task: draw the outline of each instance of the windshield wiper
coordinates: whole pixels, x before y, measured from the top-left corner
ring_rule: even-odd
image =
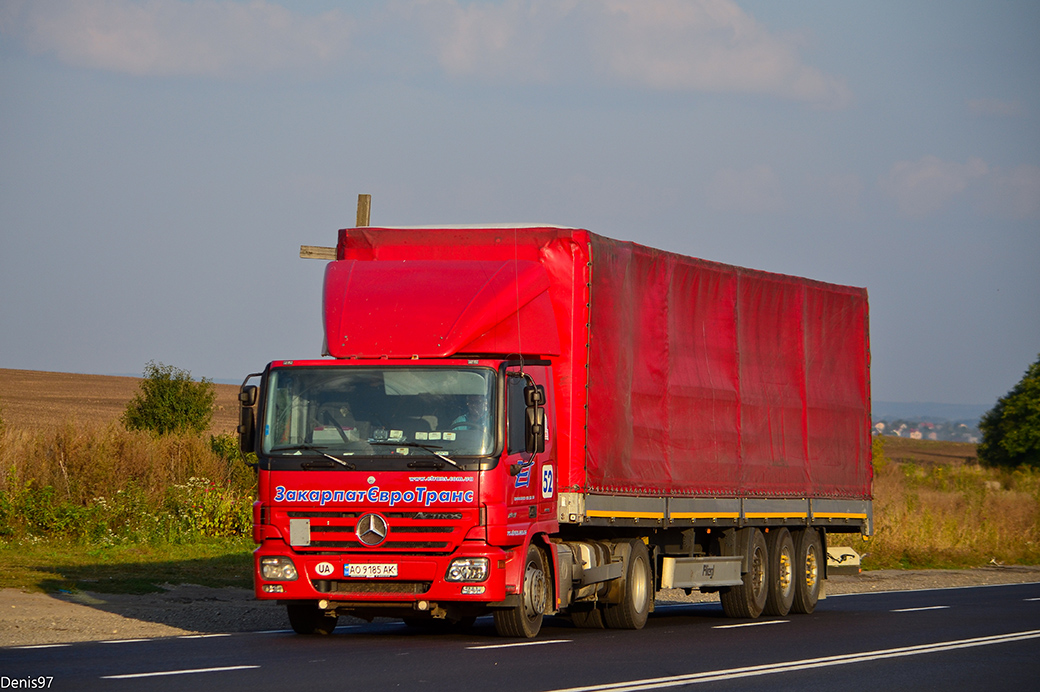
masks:
[[[292,451],[300,451],[298,450],[314,451],[324,457],[337,463],[350,470],[355,470],[357,465],[345,461],[335,456],[324,451],[325,447],[318,446],[307,443],[271,448],[271,452]]]
[[[399,446],[422,449],[428,452],[439,460],[445,461],[457,468],[462,469],[459,464],[445,455],[438,453],[433,450],[438,450],[442,447],[434,445],[426,445],[415,442],[410,442],[370,441],[369,444],[381,446]],[[407,466],[414,467],[423,462],[411,462]]]

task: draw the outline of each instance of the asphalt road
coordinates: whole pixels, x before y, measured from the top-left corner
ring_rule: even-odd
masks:
[[[981,690],[1036,689],[1040,684],[1040,583],[835,596],[821,602],[815,614],[745,621],[725,618],[719,604],[660,604],[643,631],[577,630],[564,619],[549,618],[538,639],[527,641],[498,639],[489,618],[481,618],[472,632],[462,634],[418,632],[395,622],[338,628],[330,638],[301,637],[284,631],[71,644],[0,649],[0,692],[6,689],[100,690],[345,690],[381,691],[395,689],[514,692],[572,690],[615,692],[662,689],[748,690]]]

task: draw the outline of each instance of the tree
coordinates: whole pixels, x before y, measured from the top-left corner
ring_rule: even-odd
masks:
[[[997,466],[1018,466],[1024,464],[1040,467],[1040,355],[1037,361],[1030,366],[1020,382],[1006,395],[998,400],[996,406],[984,415],[979,424],[983,439],[978,448],[978,457],[985,464]]]
[[[148,430],[161,434],[186,431],[201,433],[209,427],[212,417],[216,394],[212,381],[205,378],[198,382],[193,381],[189,372],[151,360],[146,366],[139,393],[129,402],[121,420],[128,430]]]

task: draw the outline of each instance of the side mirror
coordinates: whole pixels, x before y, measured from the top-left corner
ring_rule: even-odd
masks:
[[[526,407],[525,436],[525,452],[530,453],[541,453],[545,451],[545,412],[543,407],[546,400],[545,388],[540,385],[530,385],[524,388]]]
[[[258,388],[254,385],[245,385],[241,388],[238,396],[241,406],[246,407],[252,407],[256,405]]]
[[[529,385],[524,388],[525,403],[529,407],[540,406],[544,406],[546,399],[545,390],[542,385]]]
[[[255,408],[258,396],[258,388],[254,385],[243,385],[239,391],[240,413],[240,422],[237,428],[240,449],[244,455],[255,451],[255,437],[256,423]]]

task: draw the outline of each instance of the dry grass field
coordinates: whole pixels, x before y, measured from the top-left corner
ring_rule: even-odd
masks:
[[[975,444],[964,442],[957,442],[922,440],[885,436],[884,441],[884,449],[887,457],[894,462],[909,462],[928,465],[947,465],[954,466],[966,463],[973,464],[978,464],[977,448]]]
[[[256,475],[246,464],[237,446],[237,386],[215,385],[217,395],[210,429],[202,435],[186,432],[157,435],[145,430],[126,430],[120,420],[128,404],[139,392],[144,379],[0,369],[0,542],[68,540],[95,546],[147,542],[177,542],[246,535],[251,523],[251,502],[255,495]]]
[[[90,375],[7,369],[0,369],[0,419],[13,428],[32,430],[54,429],[66,422],[106,425],[119,420],[129,402],[138,392],[142,378]],[[233,385],[215,384],[217,396],[210,434],[233,433],[238,423],[237,387]]]

